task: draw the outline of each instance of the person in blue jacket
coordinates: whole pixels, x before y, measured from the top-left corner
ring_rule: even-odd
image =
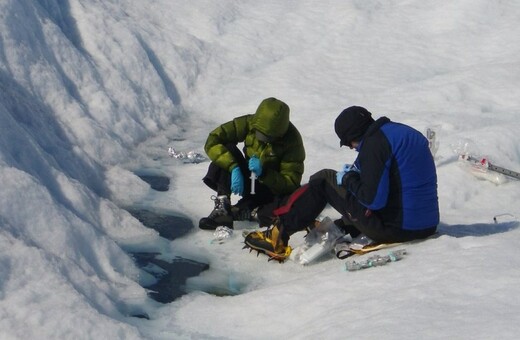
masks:
[[[254,249],[262,251],[272,256],[283,253],[287,254],[287,246],[290,235],[311,225],[328,203],[343,216],[335,222],[354,238],[361,233],[378,243],[404,242],[427,237],[435,233],[439,220],[439,210],[437,190],[437,178],[435,164],[426,139],[421,133],[409,126],[391,121],[387,116],[374,120],[371,113],[363,107],[351,106],[342,111],[335,121],[335,131],[340,140],[340,146],[346,146],[357,151],[358,155],[353,165],[346,165],[339,171],[324,169],[311,176],[309,182],[295,192],[289,197],[286,205],[274,212],[277,221],[269,230],[250,233],[245,240],[246,244]]]

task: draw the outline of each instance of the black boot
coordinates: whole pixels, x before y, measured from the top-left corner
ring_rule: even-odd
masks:
[[[231,212],[234,221],[257,221],[257,213],[258,207],[249,199],[245,198],[241,198],[236,204],[231,207]]]
[[[210,197],[215,201],[215,207],[208,217],[200,219],[199,224],[199,228],[207,230],[215,230],[219,226],[225,226],[233,229],[233,217],[231,213],[231,207],[230,200],[228,196],[223,195],[221,196],[214,196]]]
[[[231,213],[233,217],[233,220],[238,221],[257,221],[257,211],[258,209],[256,208],[252,210],[247,207],[239,207],[235,205],[231,207]]]

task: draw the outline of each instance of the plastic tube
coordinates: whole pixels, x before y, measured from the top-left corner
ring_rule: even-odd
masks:
[[[255,173],[253,172],[251,172],[251,177],[250,175],[251,183],[251,192],[249,193],[254,194],[255,194],[255,182],[257,177]]]

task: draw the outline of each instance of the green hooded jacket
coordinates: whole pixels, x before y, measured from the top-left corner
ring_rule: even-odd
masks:
[[[275,194],[290,194],[300,186],[301,181],[304,170],[305,151],[301,135],[294,125],[289,120],[289,107],[283,102],[274,98],[266,98],[259,106],[255,114],[241,116],[219,126],[210,133],[205,145],[205,150],[209,158],[220,167],[229,171],[238,165],[236,161],[224,145],[244,143],[244,153],[247,161],[254,155],[260,159],[262,166],[262,175],[257,179],[269,188]],[[265,143],[257,139],[256,130],[272,138],[272,142]]]

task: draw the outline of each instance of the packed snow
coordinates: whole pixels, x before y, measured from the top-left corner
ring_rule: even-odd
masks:
[[[504,168],[520,172],[520,25],[520,3],[514,0],[408,1],[358,0],[297,1],[61,0],[0,0],[0,331],[0,339],[346,339],[446,339],[516,339],[520,330],[520,237],[519,220],[520,182],[511,178],[500,184],[476,177],[457,157],[462,149]],[[303,136],[307,154],[304,181],[321,168],[339,169],[354,160],[356,152],[340,147],[332,125],[336,117],[346,106],[364,105],[376,117],[385,116],[423,131],[434,129],[439,147],[435,154],[441,215],[438,237],[426,241],[402,246],[408,253],[402,261],[354,272],[345,271],[345,261],[329,256],[305,267],[291,260],[281,264],[242,249],[242,231],[256,228],[253,223],[237,222],[233,237],[223,244],[213,243],[214,233],[197,229],[198,220],[213,210],[212,191],[201,182],[209,161],[190,163],[168,155],[168,148],[201,154],[207,134],[219,124],[243,114],[253,113],[262,99],[273,96],[284,101],[291,107],[291,120]],[[185,294],[168,304],[154,301],[144,287],[154,282],[154,274],[138,266],[130,253],[158,253],[165,262],[182,257],[210,267],[181,286]],[[127,212],[129,208],[140,208],[189,220],[195,227],[171,242]],[[142,176],[169,177],[169,191],[153,190]],[[293,247],[303,243],[303,231],[290,239]],[[337,213],[328,207],[321,215],[337,218]]]

